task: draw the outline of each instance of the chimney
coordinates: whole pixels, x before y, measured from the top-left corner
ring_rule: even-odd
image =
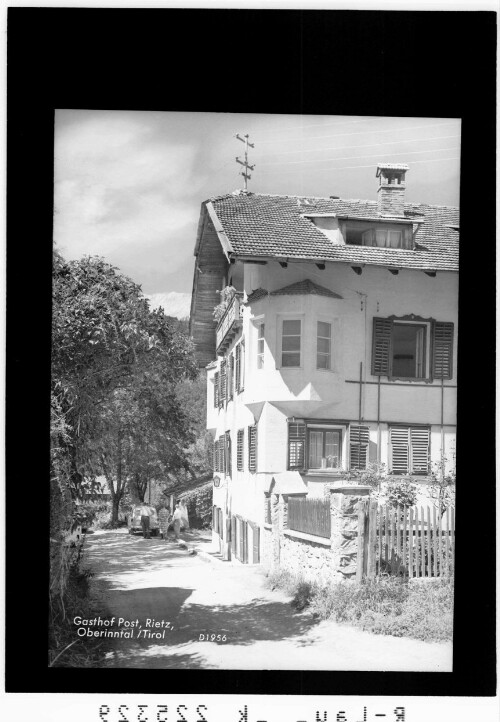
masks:
[[[405,164],[392,164],[378,163],[376,175],[380,180],[378,190],[378,215],[386,217],[404,217],[405,188],[405,174],[409,170],[409,166]]]

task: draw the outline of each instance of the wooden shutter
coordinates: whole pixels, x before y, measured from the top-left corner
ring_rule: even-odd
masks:
[[[390,376],[391,372],[391,361],[390,357],[391,351],[391,342],[393,322],[389,319],[380,318],[374,317],[373,322],[372,366],[372,375],[385,375]]]
[[[230,431],[225,432],[225,465],[226,473],[231,476],[232,465],[231,444],[231,438]]]
[[[350,469],[366,469],[368,461],[369,437],[369,428],[366,426],[350,426]]]
[[[411,473],[420,474],[427,474],[429,470],[429,462],[430,432],[429,428],[413,427],[410,430],[410,447]]]
[[[248,468],[250,472],[256,472],[257,468],[257,426],[253,425],[248,427]]]
[[[220,388],[219,397],[220,405],[223,405],[227,397],[226,389],[227,385],[227,379],[226,368],[227,364],[226,360],[222,360],[220,367]]]
[[[241,375],[240,371],[241,351],[240,344],[236,345],[235,354],[235,388],[237,393],[241,392],[240,391],[240,381]]]
[[[218,407],[219,405],[219,374],[217,371],[214,375],[214,407]]]
[[[231,522],[231,546],[233,554],[236,556],[236,550],[237,552],[236,545],[236,519],[233,515],[230,520]]]
[[[253,557],[252,559],[253,563],[260,563],[260,527],[253,525],[252,527],[253,533]]]
[[[394,474],[406,474],[409,470],[409,429],[406,427],[391,427],[390,430],[391,456],[391,467],[390,472]]]
[[[240,429],[237,433],[237,469],[241,472],[244,468],[243,452],[244,438],[244,429]]]
[[[454,324],[451,322],[434,322],[433,327],[432,350],[432,372],[433,378],[452,379],[453,346]]]
[[[300,470],[304,469],[305,463],[305,451],[306,425],[303,423],[288,423],[288,470]]]
[[[212,448],[213,458],[213,469],[215,472],[219,471],[218,456],[218,443],[216,440],[213,444],[213,450]]]
[[[228,386],[228,400],[232,400],[234,395],[234,354],[231,354],[229,358]]]

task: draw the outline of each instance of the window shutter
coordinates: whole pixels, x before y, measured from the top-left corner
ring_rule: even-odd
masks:
[[[241,376],[240,371],[241,351],[240,344],[236,345],[235,354],[235,389],[238,394],[240,391],[240,378]]]
[[[290,423],[288,426],[288,470],[300,470],[304,469],[305,463],[305,451],[306,425],[302,423]]]
[[[237,433],[237,470],[242,471],[244,468],[243,452],[244,438],[244,430],[240,429]]]
[[[217,371],[214,375],[214,407],[218,407],[219,405],[219,374]]]
[[[218,445],[219,451],[219,472],[224,473],[225,471],[225,467],[224,463],[225,459],[225,451],[224,436],[220,436],[219,439]]]
[[[389,376],[391,372],[390,355],[392,330],[393,324],[392,320],[388,319],[374,317],[373,322],[373,337],[372,360],[372,375],[385,375]]]
[[[213,444],[212,450],[213,462],[213,468],[214,472],[218,472],[218,443],[216,440]]]
[[[248,427],[248,468],[250,472],[254,473],[257,469],[257,426],[253,425]]]
[[[452,360],[453,344],[454,324],[450,322],[434,322],[433,327],[433,342],[432,346],[433,350],[432,368],[433,378],[452,379]]]
[[[366,426],[350,426],[350,469],[366,469],[368,460],[369,438],[369,428]]]
[[[229,358],[229,362],[228,385],[228,400],[232,400],[234,395],[234,354],[231,354]]]
[[[227,381],[227,377],[226,368],[227,364],[226,360],[222,360],[220,367],[220,405],[222,406],[226,399],[227,395],[226,391]]]
[[[225,463],[226,473],[231,476],[232,465],[231,448],[231,436],[228,430],[225,435],[225,450],[226,454]]]
[[[404,474],[408,473],[409,467],[409,429],[406,427],[391,427],[390,431],[391,453],[391,473],[396,474]]]
[[[411,469],[411,472],[417,474],[427,474],[429,470],[429,457],[430,435],[430,431],[428,428],[416,427],[410,428]]]
[[[253,534],[253,560],[252,558],[253,563],[260,563],[260,527],[255,525],[252,526]]]
[[[230,520],[231,522],[231,546],[233,554],[236,556],[236,519],[233,515]]]

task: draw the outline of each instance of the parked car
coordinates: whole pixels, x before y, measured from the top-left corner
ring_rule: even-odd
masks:
[[[140,505],[134,505],[131,512],[127,517],[127,523],[129,534],[142,533],[141,518],[141,509],[143,505],[139,504]],[[152,536],[157,536],[159,533],[159,526],[157,512],[153,506],[148,506],[150,517],[150,532]]]

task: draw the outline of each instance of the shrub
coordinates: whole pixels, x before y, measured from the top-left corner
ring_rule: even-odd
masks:
[[[387,485],[387,498],[389,503],[394,507],[401,506],[414,506],[417,500],[417,487],[409,480],[405,479],[400,481],[390,481]]]

